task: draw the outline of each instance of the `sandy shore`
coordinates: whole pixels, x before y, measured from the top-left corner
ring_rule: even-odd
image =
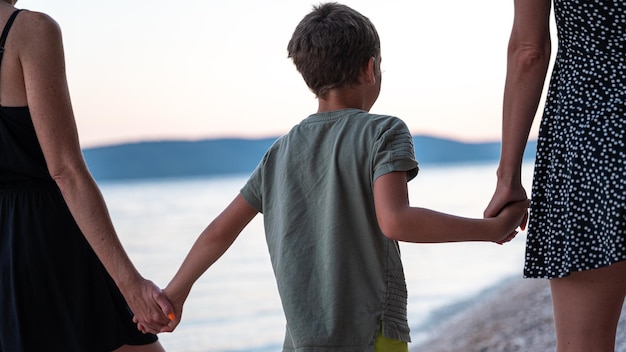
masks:
[[[550,292],[547,280],[513,278],[505,281],[493,288],[487,290],[468,302],[461,303],[444,311],[438,321],[429,322],[430,337],[423,343],[411,345],[411,352],[534,352],[555,351],[556,342],[554,332]],[[626,307],[622,312],[616,345],[616,352],[626,352]]]

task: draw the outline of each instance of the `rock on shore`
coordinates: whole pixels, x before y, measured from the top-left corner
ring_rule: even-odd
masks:
[[[542,352],[555,351],[556,342],[553,321],[550,290],[548,280],[514,278],[484,292],[443,321],[432,323],[429,337],[425,342],[411,346],[411,352]],[[626,307],[622,313],[616,341],[616,352],[626,352]]]

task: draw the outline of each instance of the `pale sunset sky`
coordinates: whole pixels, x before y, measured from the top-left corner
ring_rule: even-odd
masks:
[[[278,136],[316,110],[316,101],[287,57],[286,46],[296,25],[318,0],[191,0],[187,1],[141,0],[132,1],[40,0],[20,0],[16,7],[47,13],[59,23],[63,32],[69,85],[82,145],[86,147],[147,140],[180,139],[190,140],[220,137],[239,137],[250,138]],[[506,50],[513,14],[513,0],[449,1],[416,0],[346,0],[341,2],[352,7],[372,20],[381,37],[383,78],[381,95],[370,112],[398,116],[405,121],[413,133],[447,137],[465,141],[492,141],[500,139],[502,96],[506,66]],[[530,138],[535,138],[538,119]]]

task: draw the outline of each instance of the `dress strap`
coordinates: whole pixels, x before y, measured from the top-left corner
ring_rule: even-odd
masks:
[[[5,43],[10,29],[18,13],[23,10],[20,9],[13,12],[9,18],[0,37],[0,63],[1,63],[4,50]]]

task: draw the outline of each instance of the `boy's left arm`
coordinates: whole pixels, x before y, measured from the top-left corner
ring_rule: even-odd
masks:
[[[418,243],[433,243],[471,241],[507,242],[515,234],[517,226],[525,224],[528,204],[528,200],[513,203],[506,207],[495,217],[486,219],[466,218],[419,207],[412,207],[409,203],[406,172],[393,172],[380,176],[374,183],[374,200],[377,219],[381,230],[385,236],[393,240]]]
[[[161,332],[172,332],[181,320],[182,306],[196,280],[216,261],[223,255],[250,221],[259,213],[239,193],[235,198],[205,229],[200,235],[190,250],[178,271],[164,290],[174,307],[175,315],[169,325],[163,328]]]

